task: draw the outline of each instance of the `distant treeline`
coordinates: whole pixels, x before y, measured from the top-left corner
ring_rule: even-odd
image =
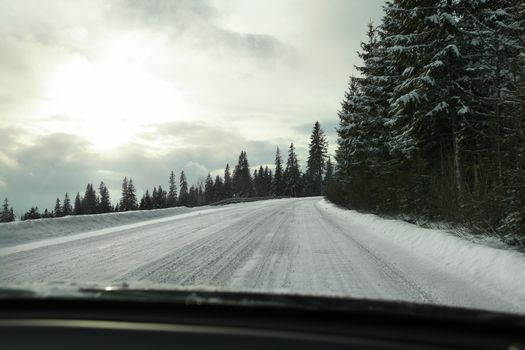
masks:
[[[277,146],[273,169],[267,166],[260,166],[252,172],[249,165],[247,154],[244,150],[239,154],[238,163],[232,171],[227,163],[222,176],[218,175],[213,178],[210,174],[203,180],[189,186],[184,171],[180,172],[178,184],[174,170],[169,175],[168,184],[166,189],[160,185],[146,190],[139,200],[132,178],[125,177],[122,183],[120,200],[114,206],[111,202],[109,190],[103,181],[96,190],[92,184],[87,184],[83,196],[79,191],[72,202],[67,192],[61,201],[58,197],[52,210],[46,209],[42,212],[35,206],[21,216],[21,220],[26,220],[74,215],[81,215],[138,210],[147,210],[183,206],[192,207],[211,204],[228,198],[279,197],[317,196],[324,194],[325,184],[332,177],[333,167],[327,153],[328,144],[324,132],[316,121],[311,134],[306,171],[301,171],[293,143],[289,146],[287,160],[284,164]],[[15,217],[6,197],[0,222],[14,221]]]
[[[525,2],[515,0],[491,1],[442,0],[394,0],[386,3],[382,23],[377,27],[369,25],[368,40],[362,44],[359,55],[364,63],[358,68],[359,77],[352,77],[339,116],[336,180],[330,186],[328,197],[333,201],[353,208],[385,214],[401,214],[413,217],[456,222],[478,229],[501,233],[516,242],[516,237],[525,237]]]

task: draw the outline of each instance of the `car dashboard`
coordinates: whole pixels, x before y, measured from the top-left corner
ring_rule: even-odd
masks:
[[[5,297],[0,300],[0,337],[3,349],[83,349],[104,348],[132,350],[137,349],[387,349],[525,349],[525,318],[520,316],[413,304],[309,297],[271,296],[260,294],[245,295],[240,293],[182,292],[175,297],[169,293],[161,292],[162,297],[152,299],[150,294],[142,291],[121,291],[115,294],[103,291],[90,291],[95,297],[84,298],[44,297]]]

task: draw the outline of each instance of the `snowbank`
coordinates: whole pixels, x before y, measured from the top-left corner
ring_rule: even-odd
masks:
[[[363,235],[373,235],[398,245],[444,269],[451,271],[480,285],[488,286],[502,292],[502,297],[506,296],[525,304],[525,254],[507,249],[500,249],[468,241],[443,230],[427,229],[402,221],[381,218],[372,214],[364,214],[351,210],[343,209],[325,200],[320,200],[317,205],[342,225],[351,225],[359,229]]]
[[[196,208],[177,207],[172,208],[143,211],[136,211],[100,214],[41,219],[15,222],[0,224],[0,247],[6,247],[45,239],[65,236],[82,232],[92,231],[145,221],[146,220],[168,217],[187,213],[195,210]]]

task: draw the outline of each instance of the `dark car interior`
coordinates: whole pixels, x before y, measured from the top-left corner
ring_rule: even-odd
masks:
[[[151,298],[151,291],[103,290],[85,290],[86,298],[43,297],[37,298],[17,294],[0,300],[0,334],[3,349],[127,349],[356,349],[525,349],[525,318],[521,316],[435,306],[348,299],[224,292],[155,292],[156,298]]]

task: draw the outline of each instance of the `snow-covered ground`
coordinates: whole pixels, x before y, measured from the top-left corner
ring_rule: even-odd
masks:
[[[272,200],[190,210],[178,208],[158,211],[40,220],[33,223],[16,223],[0,226],[0,285],[14,285],[35,282],[125,283],[147,285],[216,287],[224,289],[287,291],[311,294],[334,294],[360,298],[391,299],[525,313],[525,254],[476,244],[439,230],[424,229],[401,221],[385,219],[338,208],[320,198]]]
[[[145,221],[147,220],[168,217],[189,212],[196,209],[192,209],[184,207],[178,207],[176,208],[162,209],[147,211],[138,211],[111,213],[94,215],[70,216],[60,218],[31,220],[27,221],[18,221],[0,225],[0,248],[35,241],[62,236],[67,236],[76,233],[89,231]]]

